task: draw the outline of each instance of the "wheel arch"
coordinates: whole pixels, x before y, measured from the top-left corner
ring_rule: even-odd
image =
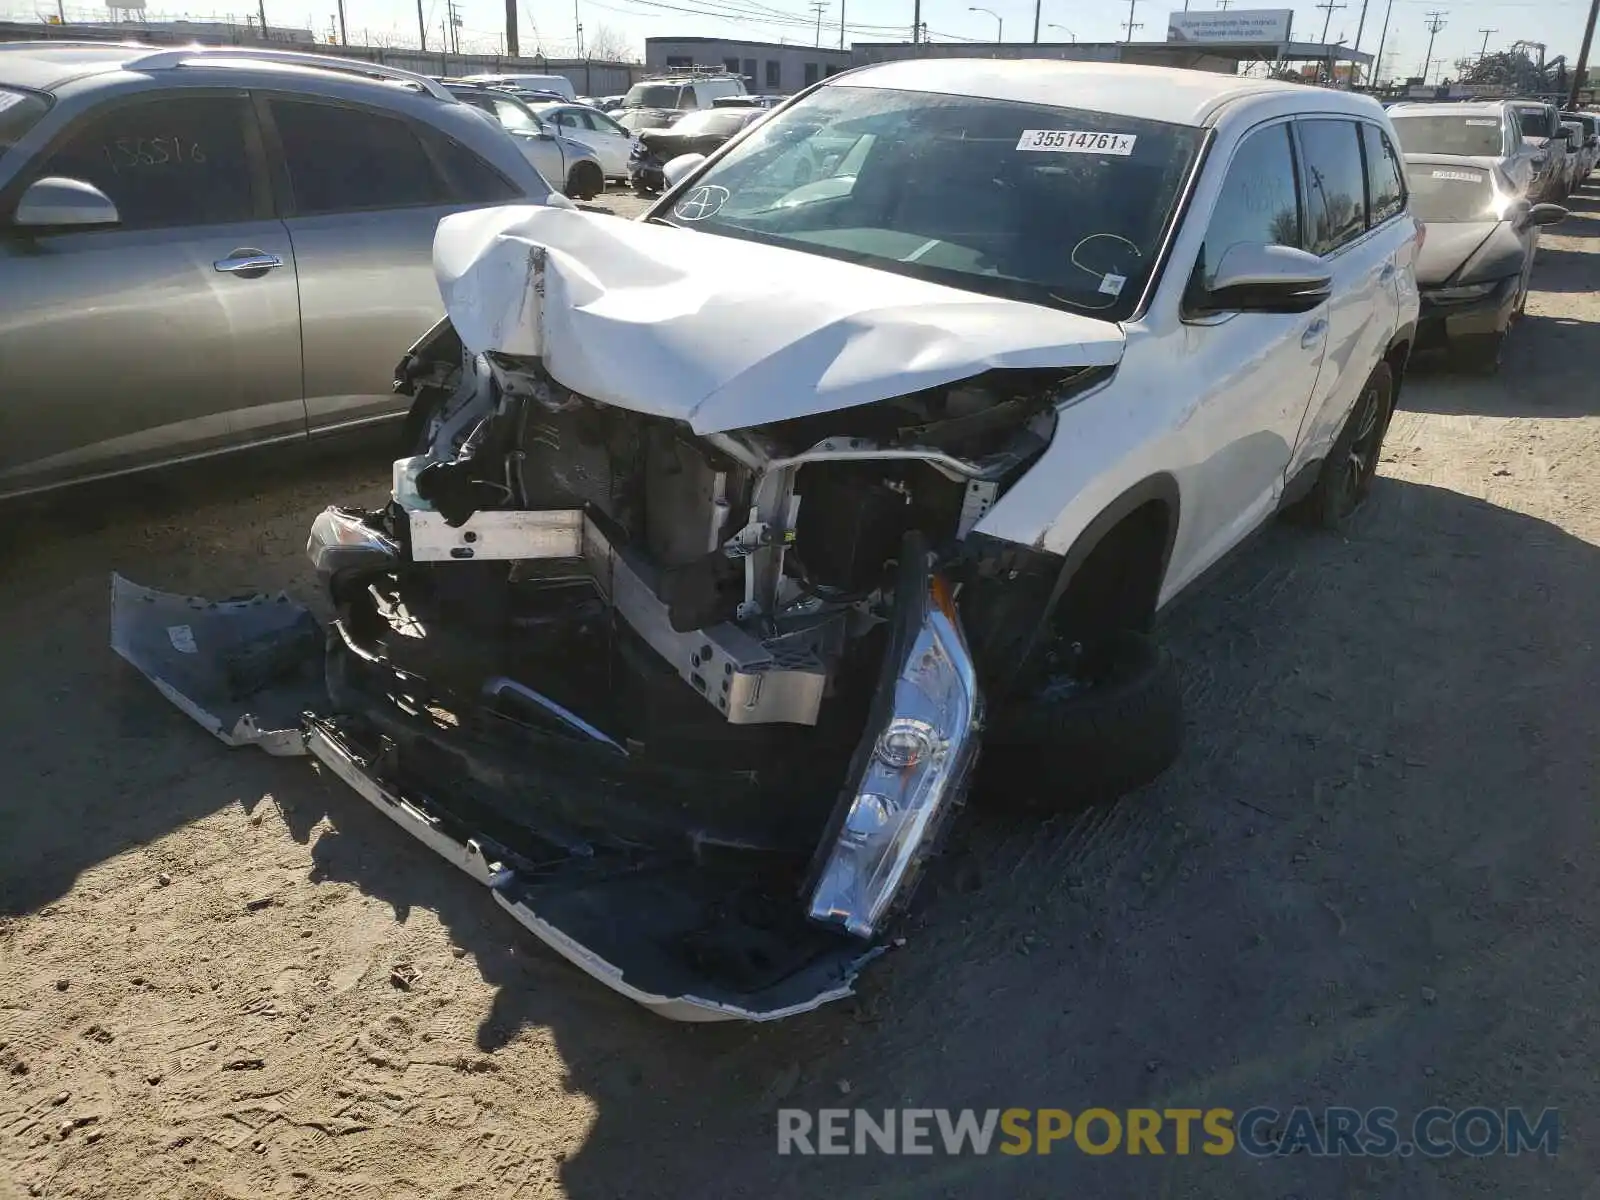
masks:
[[[1121,628],[1147,630],[1152,622],[1175,543],[1181,508],[1180,490],[1175,476],[1161,471],[1124,490],[1085,525],[1064,555],[1048,576],[1048,590],[1035,591],[1027,612],[1013,614],[1025,622],[1025,635],[995,640],[1004,661],[991,664],[992,691],[1004,695],[1024,685],[1028,674],[1064,622],[1082,630]],[[1024,554],[1035,562],[1048,556],[1033,550]]]

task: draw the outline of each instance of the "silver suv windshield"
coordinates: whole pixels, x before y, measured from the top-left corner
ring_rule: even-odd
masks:
[[[0,154],[5,151],[22,137],[49,109],[49,101],[40,94],[0,86]]]
[[[1504,151],[1502,123],[1499,117],[1474,114],[1424,115],[1390,115],[1403,150],[1407,153],[1499,157]]]
[[[1151,272],[1177,199],[1201,143],[1200,129],[1108,113],[990,99],[833,84],[760,124],[658,218],[679,226],[847,260],[972,291],[1060,308],[1115,321],[1129,317]]]

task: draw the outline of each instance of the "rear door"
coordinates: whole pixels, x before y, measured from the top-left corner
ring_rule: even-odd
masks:
[[[394,113],[321,98],[268,94],[258,96],[299,274],[305,394],[309,423],[314,432],[400,415],[406,406],[392,394],[393,369],[405,350],[441,317],[443,308],[432,269],[432,239],[440,217],[464,208],[513,200],[520,192],[474,152],[426,125]]]
[[[69,125],[0,195],[0,355],[4,382],[0,422],[0,495],[277,438],[305,436],[300,374],[300,332],[294,256],[285,227],[273,214],[260,135],[244,92],[190,89],[141,93],[99,105]],[[45,176],[62,176],[96,185],[118,207],[120,225],[91,229],[25,230],[9,225],[18,198],[27,185]]]
[[[1324,259],[1332,275],[1333,291],[1327,314],[1328,332],[1327,349],[1289,472],[1326,451],[1396,331],[1399,307],[1395,210],[1379,221],[1376,229],[1369,227],[1367,182],[1364,161],[1362,123],[1349,118],[1303,117],[1295,121],[1307,213],[1309,250]]]

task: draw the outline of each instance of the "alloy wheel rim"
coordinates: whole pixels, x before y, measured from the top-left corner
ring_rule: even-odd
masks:
[[[1363,396],[1355,435],[1350,444],[1345,465],[1347,499],[1352,502],[1358,497],[1361,489],[1376,472],[1379,444],[1379,420],[1381,405],[1378,386],[1369,386]]]

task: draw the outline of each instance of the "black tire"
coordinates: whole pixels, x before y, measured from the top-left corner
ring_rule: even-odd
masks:
[[[1480,375],[1495,375],[1500,368],[1506,336],[1505,330],[1494,334],[1487,334],[1458,339],[1450,349],[1450,359],[1459,369]]]
[[[1380,363],[1369,377],[1346,422],[1323,463],[1311,492],[1288,511],[1300,523],[1327,529],[1338,529],[1365,501],[1375,478],[1383,440],[1394,408],[1394,378],[1388,363]]]
[[[1153,781],[1175,761],[1181,748],[1183,726],[1181,688],[1173,658],[1144,633],[1119,630],[1082,655],[1082,662],[1069,673],[1054,677],[1030,695],[1000,706],[991,714],[974,794],[979,803],[1039,811],[1070,809],[1118,797]]]
[[[574,166],[569,174],[566,190],[567,197],[579,201],[589,201],[604,191],[604,178],[600,168],[592,162],[580,162]]]

